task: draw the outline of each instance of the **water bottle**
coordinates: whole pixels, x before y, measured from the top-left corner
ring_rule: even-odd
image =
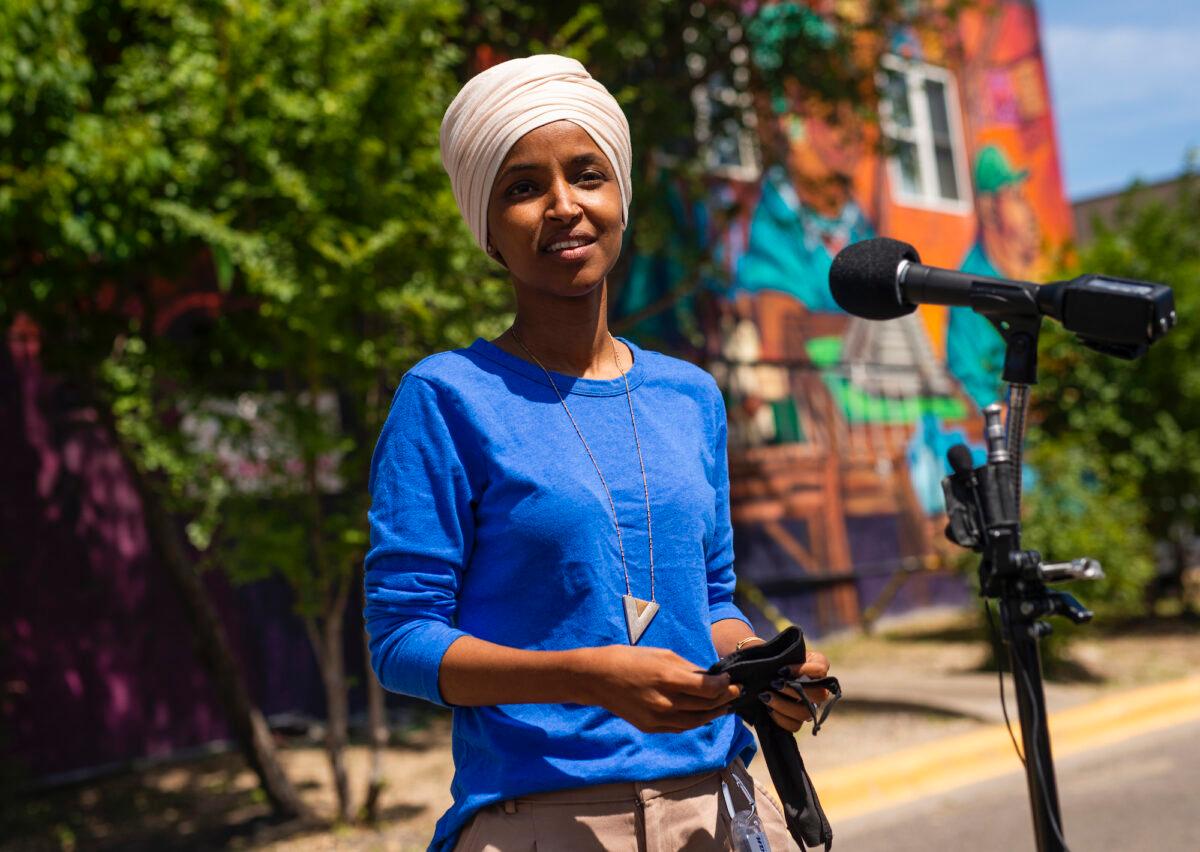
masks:
[[[744,810],[736,813],[733,820],[732,829],[735,848],[738,852],[770,852],[770,846],[763,826],[755,810]]]
[[[748,808],[735,811],[728,787],[723,779],[721,783],[723,796],[731,821],[731,832],[735,850],[739,852],[770,852],[770,845],[763,826],[757,814],[753,797],[736,775],[731,775],[748,803]]]

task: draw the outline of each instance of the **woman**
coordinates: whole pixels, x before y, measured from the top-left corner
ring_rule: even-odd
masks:
[[[727,705],[739,694],[726,678],[702,673],[714,660],[758,639],[734,603],[724,404],[712,378],[696,367],[612,337],[608,332],[606,277],[618,258],[631,195],[629,127],[615,99],[574,60],[546,54],[502,63],[469,80],[446,112],[441,133],[442,155],[460,208],[482,249],[509,271],[516,296],[516,319],[501,337],[421,360],[403,378],[372,461],[366,617],[374,668],[385,687],[453,708],[454,804],[438,824],[430,849],[729,848],[730,807],[747,809],[754,789],[742,764],[754,754],[753,738]],[[792,695],[763,693],[778,723],[795,731],[808,716]],[[760,816],[775,851],[795,848],[774,805],[759,794]],[[820,678],[829,664],[816,653],[797,672]]]

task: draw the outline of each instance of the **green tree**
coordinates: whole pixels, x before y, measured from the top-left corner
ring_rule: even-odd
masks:
[[[1123,361],[1090,351],[1056,327],[1044,335],[1034,409],[1046,445],[1039,451],[1052,476],[1059,474],[1062,454],[1073,452],[1087,458],[1071,475],[1077,481],[1083,473],[1094,485],[1077,493],[1075,502],[1088,507],[1078,513],[1083,540],[1110,572],[1130,572],[1108,588],[1116,602],[1129,606],[1152,572],[1150,546],[1156,540],[1180,545],[1192,538],[1200,517],[1200,367],[1193,358],[1198,342],[1196,325],[1190,321],[1200,308],[1200,183],[1190,169],[1181,179],[1173,199],[1147,200],[1136,186],[1125,195],[1112,226],[1100,225],[1093,243],[1082,248],[1069,276],[1086,270],[1172,285],[1180,324],[1138,361]],[[1044,534],[1055,540],[1053,516],[1048,513]],[[1080,591],[1089,597],[1101,597],[1085,588]]]
[[[344,759],[348,712],[343,640],[344,617],[365,551],[366,479],[372,449],[402,370],[428,352],[465,345],[479,332],[499,331],[509,296],[463,228],[440,163],[436,138],[441,116],[455,88],[450,69],[459,56],[438,34],[453,24],[457,6],[451,3],[345,2],[315,9],[292,3],[240,25],[236,50],[252,83],[237,94],[240,134],[226,141],[240,169],[205,199],[160,202],[155,208],[185,232],[230,259],[233,291],[247,294],[258,308],[253,314],[229,313],[222,321],[221,367],[243,377],[239,392],[255,409],[224,425],[238,456],[263,463],[264,476],[251,490],[230,488],[221,514],[212,517],[216,551],[225,570],[243,581],[277,573],[292,585],[325,684],[328,750],[342,819],[350,818],[352,801]],[[377,762],[366,800],[371,813],[382,785]],[[197,523],[197,539],[206,543],[210,532]]]
[[[1058,587],[1073,594],[1101,619],[1128,615],[1141,609],[1143,588],[1153,572],[1153,542],[1145,527],[1145,515],[1134,483],[1118,481],[1096,464],[1093,452],[1073,436],[1035,439],[1026,460],[1037,471],[1037,480],[1024,501],[1023,546],[1038,550],[1046,562],[1063,562],[1085,556],[1100,559],[1106,574],[1102,580],[1064,583]],[[1053,633],[1042,642],[1043,658],[1048,676],[1069,673],[1066,650],[1071,641],[1091,628],[1077,627],[1064,618],[1053,618]]]
[[[143,454],[116,426],[130,410],[130,400],[108,382],[104,365],[114,352],[143,353],[141,330],[153,327],[158,301],[152,295],[154,277],[181,274],[193,250],[181,244],[178,232],[149,209],[154,197],[169,197],[192,185],[203,150],[181,150],[186,140],[204,136],[204,126],[220,120],[179,106],[166,115],[139,112],[129,105],[141,83],[158,79],[166,69],[147,67],[138,57],[170,44],[171,5],[152,10],[131,2],[122,5],[76,0],[41,2],[26,0],[0,5],[0,258],[5,283],[0,293],[0,319],[6,327],[19,312],[31,317],[56,345],[43,350],[49,367],[74,383],[125,460],[142,501],[149,539],[162,567],[176,589],[194,637],[197,654],[211,678],[233,732],[278,814],[303,815],[307,810],[281,768],[264,718],[252,701],[238,662],[171,517],[169,504],[160,497],[159,474],[182,472],[163,454]]]
[[[4,183],[0,195],[6,279],[0,311],[31,315],[55,342],[51,366],[78,383],[130,463],[156,547],[181,590],[232,720],[276,807],[291,814],[305,810],[284,777],[195,571],[195,553],[241,582],[277,572],[291,584],[326,686],[328,748],[342,819],[353,810],[344,759],[347,714],[341,626],[364,552],[365,482],[370,452],[402,369],[429,351],[460,345],[499,321],[508,297],[463,228],[437,154],[437,127],[455,84],[449,67],[459,56],[444,39],[460,8],[449,0],[359,0],[317,5],[286,0],[256,4],[65,0],[61,4],[7,3],[0,38]],[[190,289],[214,295],[221,308],[180,336],[164,318],[173,298]],[[373,696],[373,743],[380,745],[382,700]],[[366,800],[374,804],[382,783],[377,762]],[[176,517],[187,522],[188,543],[175,532]],[[216,424],[218,440],[203,442],[204,428]]]

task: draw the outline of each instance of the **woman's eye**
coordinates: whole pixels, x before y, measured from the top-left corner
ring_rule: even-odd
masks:
[[[533,187],[532,183],[528,181],[520,181],[510,186],[505,195],[512,196],[522,194],[532,189]]]
[[[593,171],[589,171],[580,175],[580,183],[596,183],[603,182],[605,179],[604,175],[598,172]]]

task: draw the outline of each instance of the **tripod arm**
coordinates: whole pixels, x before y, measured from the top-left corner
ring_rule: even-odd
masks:
[[[1019,603],[1021,618],[1033,620],[1051,616],[1064,616],[1076,624],[1082,624],[1091,620],[1094,614],[1069,593],[1057,590],[1046,590],[1045,594],[1033,600],[1023,600]]]
[[[1081,557],[1065,563],[1043,563],[1039,565],[1039,570],[1044,580],[1049,583],[1076,580],[1086,580],[1103,579],[1105,575],[1101,564],[1098,560],[1088,557]]]

